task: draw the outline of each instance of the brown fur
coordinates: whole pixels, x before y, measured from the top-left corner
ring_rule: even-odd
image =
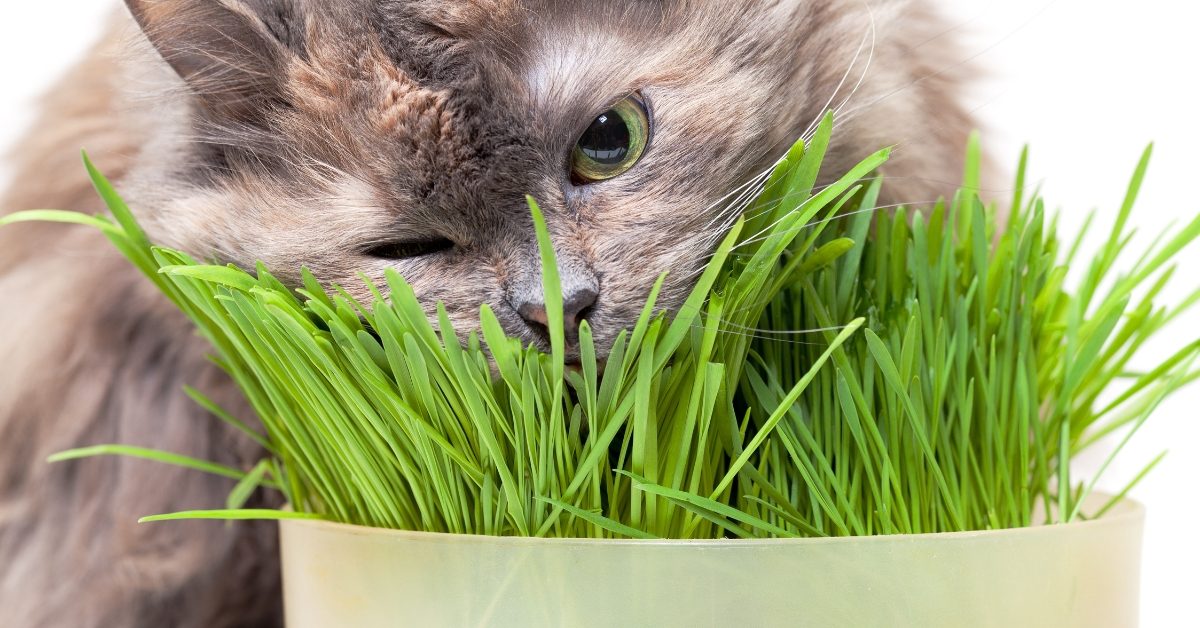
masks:
[[[269,0],[129,0],[146,37],[138,38],[129,17],[117,18],[105,40],[46,98],[41,116],[17,150],[16,186],[2,201],[6,210],[46,207],[99,211],[75,155],[82,145],[119,184],[155,240],[199,255],[248,265],[259,259],[285,275],[306,264],[324,280],[354,286],[357,271],[378,279],[389,265],[402,271],[427,304],[442,300],[461,329],[472,327],[480,303],[490,304],[511,333],[542,343],[514,305],[539,295],[537,256],[523,194],[534,194],[546,210],[568,290],[598,287],[599,299],[588,318],[603,348],[632,320],[655,277],[670,269],[663,305],[678,304],[724,223],[717,200],[767,167],[823,111],[840,80],[849,77],[835,105],[857,84],[866,56],[849,66],[873,23],[876,35],[872,66],[843,112],[827,172],[836,173],[882,145],[900,145],[885,193],[889,200],[931,201],[957,178],[969,120],[957,101],[959,55],[942,34],[945,26],[923,0],[589,0],[357,0],[348,2]],[[137,515],[219,505],[230,483],[147,463],[113,459],[46,465],[53,451],[100,442],[138,443],[248,468],[261,452],[194,407],[179,391],[187,383],[246,414],[231,384],[204,360],[205,348],[178,315],[96,234],[81,228],[24,225],[0,230],[0,370],[0,602],[6,626],[253,626],[279,623],[278,578],[271,525],[134,524]],[[634,170],[610,181],[579,188],[566,175],[566,156],[581,131],[599,111],[638,88],[651,102],[656,126],[650,150]],[[364,254],[375,244],[406,236],[449,238],[456,249],[416,259],[386,260]]]

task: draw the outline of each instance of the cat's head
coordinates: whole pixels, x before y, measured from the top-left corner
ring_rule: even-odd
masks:
[[[603,353],[620,330],[631,326],[658,276],[668,273],[659,305],[677,307],[729,223],[730,193],[767,167],[824,112],[848,99],[828,167],[834,173],[883,145],[902,143],[914,170],[954,165],[968,124],[950,95],[953,80],[930,62],[946,48],[937,42],[937,20],[913,2],[841,0],[127,0],[147,39],[183,82],[186,114],[169,124],[175,135],[142,160],[141,197],[153,235],[168,245],[247,266],[260,259],[284,277],[306,265],[323,281],[360,288],[359,272],[380,283],[386,268],[398,269],[427,304],[442,301],[460,330],[476,327],[480,303],[489,303],[510,334],[545,344],[540,265],[526,194],[540,201],[558,255],[569,327],[586,318]],[[927,194],[918,184],[893,186],[913,198]]]

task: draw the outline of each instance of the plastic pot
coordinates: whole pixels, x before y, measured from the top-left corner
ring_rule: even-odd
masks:
[[[286,615],[289,628],[440,626],[586,627],[591,626],[723,626],[903,627],[1092,628],[1137,626],[1143,507],[1125,500],[1099,521],[984,532],[819,539],[684,541],[629,541],[509,538],[404,532],[308,521],[284,521],[281,526]]]

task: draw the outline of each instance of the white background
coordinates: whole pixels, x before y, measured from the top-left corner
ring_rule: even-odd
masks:
[[[1185,222],[1200,212],[1200,199],[1196,193],[1200,116],[1196,98],[1200,64],[1196,31],[1200,8],[1186,0],[1142,0],[1136,3],[1107,0],[941,0],[952,12],[957,31],[967,43],[965,56],[991,76],[972,93],[972,102],[982,120],[986,142],[1006,164],[1014,164],[1021,144],[1032,143],[1034,179],[1041,180],[1049,203],[1064,209],[1064,228],[1069,232],[1090,208],[1100,209],[1100,225],[1114,214],[1142,147],[1155,140],[1157,149],[1135,221],[1143,233],[1154,233],[1171,221]],[[1164,448],[1171,451],[1164,462],[1134,493],[1149,506],[1143,582],[1143,626],[1196,626],[1195,596],[1200,593],[1200,537],[1195,526],[1200,514],[1196,482],[1200,477],[1200,386],[1194,386],[1163,406],[1101,484],[1115,490]],[[55,2],[11,2],[0,5],[0,145],[7,147],[29,119],[35,96],[82,51],[98,31],[115,0],[59,0]],[[1182,261],[1181,283],[1167,297],[1177,299],[1200,282],[1200,247],[1192,247]],[[1200,335],[1200,313],[1183,319],[1169,334],[1172,341],[1157,348],[1161,356]],[[1094,470],[1099,456],[1085,460],[1078,471]],[[0,179],[7,179],[8,169],[0,165]],[[946,59],[948,66],[967,59]]]

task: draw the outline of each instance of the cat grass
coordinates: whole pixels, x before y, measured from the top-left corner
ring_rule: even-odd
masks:
[[[107,444],[61,453],[54,461],[113,454],[154,459],[228,477],[232,488],[227,504],[196,504],[204,510],[148,516],[142,520],[312,518],[377,527],[449,533],[554,537],[709,539],[919,533],[1008,528],[1102,516],[1129,488],[1095,511],[1081,508],[1099,478],[1075,478],[1069,462],[1082,451],[1119,434],[1104,469],[1165,397],[1197,378],[1198,340],[1140,373],[1141,349],[1200,299],[1200,290],[1172,308],[1154,304],[1173,275],[1172,259],[1200,235],[1200,218],[1163,235],[1128,264],[1133,206],[1150,154],[1144,155],[1106,241],[1085,256],[1083,232],[1065,242],[1040,198],[1026,190],[1024,157],[1006,216],[978,199],[978,146],[971,145],[963,192],[927,210],[875,211],[888,151],[874,153],[831,185],[815,185],[833,126],[827,118],[810,142],[794,145],[716,249],[686,302],[669,314],[656,307],[657,284],[634,327],[619,336],[601,361],[585,321],[579,331],[579,365],[567,365],[557,267],[542,212],[529,200],[541,253],[551,350],[548,354],[507,337],[489,306],[482,306],[478,334],[454,329],[442,308],[427,312],[402,277],[392,272],[365,303],[305,272],[301,289],[288,289],[261,266],[252,271],[201,263],[182,253],[153,246],[112,186],[87,163],[113,218],[49,211],[14,214],[0,221],[54,220],[95,226],[192,320],[259,417],[252,425],[230,416],[195,389],[186,394],[263,446],[264,460],[252,469],[235,469],[163,452]],[[283,511],[243,509],[255,490],[280,491],[291,508]],[[1085,268],[1082,279],[1067,287],[1071,268]]]

